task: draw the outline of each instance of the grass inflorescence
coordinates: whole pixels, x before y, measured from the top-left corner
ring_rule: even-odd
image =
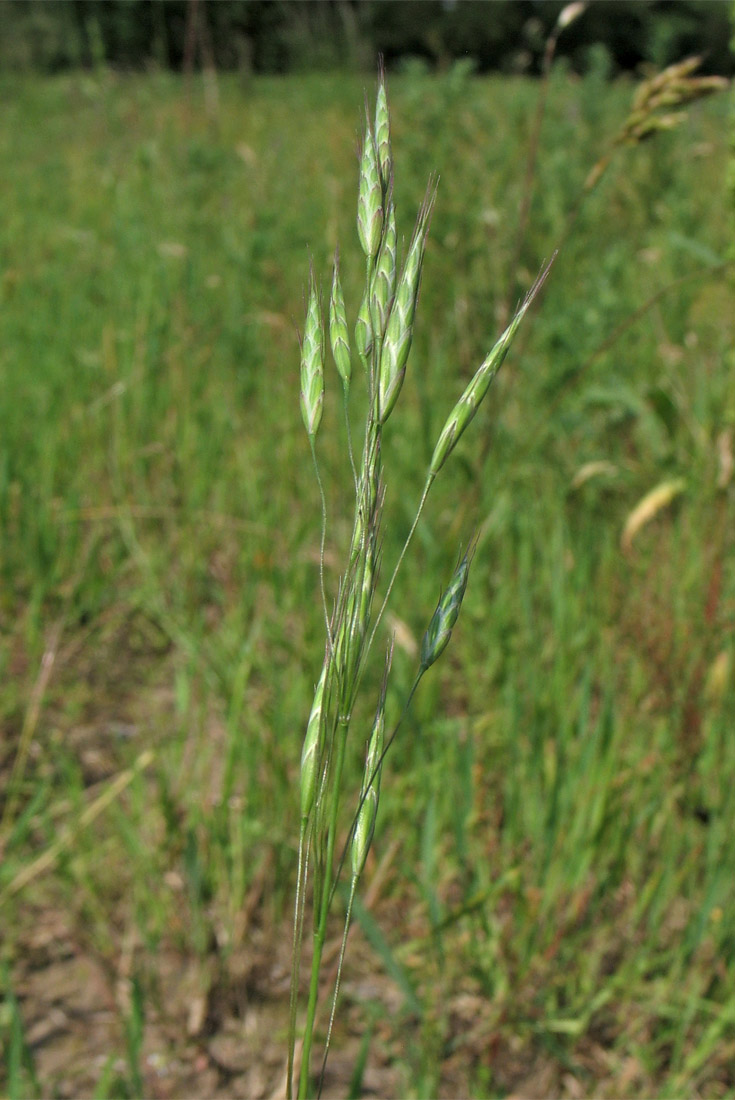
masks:
[[[287,1092],[291,1096],[296,1035],[299,970],[303,925],[307,910],[313,913],[311,975],[303,1034],[298,1096],[309,1094],[311,1056],[328,919],[342,867],[337,855],[344,766],[353,714],[371,644],[437,475],[477,412],[527,310],[548,274],[550,264],[534,283],[505,332],[472,377],[439,434],[413,522],[390,578],[379,612],[373,617],[373,604],[379,581],[385,492],[382,456],[383,436],[398,401],[408,368],[427,240],[437,192],[436,181],[430,179],[400,271],[397,264],[397,232],[389,114],[384,74],[381,68],[373,122],[367,108],[360,160],[356,230],[366,263],[365,287],[355,326],[357,353],[364,369],[364,434],[360,471],[354,471],[354,517],[347,563],[330,606],[327,602],[324,583],[325,506],[315,441],[321,424],[325,382],[324,348],[331,344],[337,373],[342,379],[347,424],[352,372],[349,339],[337,252],[334,260],[327,341],[321,299],[312,267],[301,357],[301,409],[323,501],[320,573],[326,629],[325,653],[304,741],[301,770],[301,812],[294,935]],[[345,926],[334,994],[336,1000],[355,893],[374,833],[384,760],[403,718],[385,742],[387,689],[393,645],[391,641],[372,732],[368,737],[363,782],[354,794],[353,819],[347,843],[352,868]],[[447,648],[468,585],[471,551],[461,559],[422,639],[418,668],[404,707],[404,715],[424,674]],[[326,1062],[334,1014],[333,1006],[324,1057]]]
[[[519,234],[523,168],[540,86],[519,76],[476,78],[460,67],[432,76],[416,64],[390,76],[398,276],[430,171],[440,172],[405,380],[381,441],[385,486],[373,628],[447,418],[558,240],[567,237],[532,323],[522,323],[505,369],[435,480],[366,665],[345,761],[336,861],[346,856],[328,927],[312,1072],[319,1073],[357,848],[344,850],[366,780],[366,757],[381,697],[386,636],[396,635],[381,738],[385,750],[421,662],[421,639],[472,530],[479,535],[458,626],[442,658],[424,678],[385,761],[368,857],[357,881],[324,1092],[389,1095],[727,1095],[733,1090],[733,681],[731,532],[735,521],[730,226],[725,187],[729,108],[724,96],[690,104],[680,125],[641,144],[620,143],[594,188],[584,184],[628,123],[636,87],[593,68],[581,81],[552,66],[524,234]],[[0,831],[0,1091],[17,1096],[166,1094],[251,1097],[283,1093],[303,728],[327,647],[320,584],[319,493],[294,383],[294,318],[304,319],[303,280],[311,249],[324,323],[325,391],[316,446],[330,531],[323,550],[325,594],[333,602],[352,536],[353,473],[331,345],[350,345],[348,418],[356,477],[363,461],[365,375],[353,326],[365,293],[365,256],[355,241],[354,132],[364,79],[343,75],[221,81],[216,121],[192,87],[158,73],[133,78],[103,72],[45,80],[2,81],[5,204],[0,294],[0,761],[3,801]],[[343,242],[333,311],[346,325],[329,324],[336,243]]]

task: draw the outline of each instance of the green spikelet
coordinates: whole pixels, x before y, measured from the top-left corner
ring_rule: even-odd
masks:
[[[457,620],[467,585],[474,546],[471,546],[458,565],[446,591],[442,594],[422,641],[420,658],[422,671],[428,669],[445,650],[450,640],[453,628]]]
[[[361,303],[355,326],[355,341],[358,353],[366,366],[373,347],[373,332],[370,318],[369,295],[367,289]]]
[[[360,242],[364,252],[370,259],[374,259],[377,254],[380,244],[383,220],[382,189],[378,159],[374,136],[366,113],[366,126],[361,157],[359,183],[357,225]]]
[[[376,142],[380,175],[384,196],[388,193],[390,181],[392,176],[392,158],[390,134],[390,122],[385,83],[385,73],[382,63],[379,72],[379,76],[375,116],[375,138]]]
[[[382,339],[385,332],[388,318],[395,296],[397,239],[395,208],[390,192],[386,200],[386,219],[372,284],[372,317],[378,333],[378,339]]]
[[[300,401],[303,420],[310,439],[313,443],[321,421],[324,390],[324,329],[313,266],[310,273],[310,286],[304,335],[302,340]]]
[[[318,778],[324,726],[324,690],[329,666],[326,659],[317,685],[302,750],[300,783],[301,803],[301,817],[303,823],[307,820],[313,808]]]
[[[329,307],[329,333],[332,352],[336,366],[342,380],[345,391],[349,390],[351,375],[351,359],[344,298],[339,273],[339,254],[337,249],[335,255],[333,277]]]
[[[436,188],[431,182],[420,211],[388,320],[380,358],[379,387],[379,412],[381,424],[385,424],[396,403],[402,386],[412,339],[413,325],[420,284],[421,270],[431,214],[436,196]]]
[[[361,795],[361,804],[357,817],[350,849],[353,882],[361,875],[373,837],[379,799],[381,769],[385,724],[385,702],[387,686],[387,679],[392,654],[390,649],[386,661],[386,668],[373,726],[368,745]]]
[[[447,419],[435,447],[429,467],[429,477],[435,477],[449,456],[467,427],[474,417],[492,382],[504,360],[517,330],[531,303],[550,270],[550,262],[536,281],[510,323],[473,377]]]

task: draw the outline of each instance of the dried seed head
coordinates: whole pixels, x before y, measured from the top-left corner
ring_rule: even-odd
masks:
[[[418,297],[423,258],[430,220],[436,195],[436,187],[431,180],[419,214],[414,232],[388,320],[380,358],[379,387],[379,414],[381,424],[385,424],[397,401],[405,374],[407,360],[411,345],[414,316]]]
[[[302,822],[307,820],[313,808],[319,771],[319,764],[323,739],[322,733],[324,729],[324,692],[329,662],[325,659],[320,679],[317,685],[302,750],[300,783],[301,801],[301,814]]]
[[[339,273],[339,255],[338,250],[335,254],[334,269],[329,308],[329,334],[334,360],[346,391],[348,391],[351,377],[351,360],[344,298]]]
[[[472,544],[458,565],[447,589],[440,597],[438,604],[423,638],[421,648],[421,670],[425,671],[434,663],[447,647],[457,620],[467,585],[470,567],[475,545]]]
[[[501,336],[490,353],[480,366],[447,419],[434,450],[429,469],[429,477],[435,477],[456,445],[459,439],[475,415],[490,385],[503,362],[518,327],[549,271],[553,258],[536,281],[508,327]]]
[[[310,273],[310,285],[305,328],[301,350],[301,391],[300,396],[302,416],[309,437],[313,442],[321,422],[324,390],[324,330],[318,291],[312,265]]]
[[[680,108],[700,98],[725,89],[728,85],[727,79],[719,76],[694,76],[702,61],[702,57],[690,57],[667,67],[639,85],[633,99],[631,111],[615,141],[616,145],[641,142],[657,131],[672,129],[681,123],[686,117],[686,112]],[[593,169],[584,186],[587,190],[596,183],[608,161],[604,157]]]
[[[387,194],[392,173],[392,159],[390,135],[390,123],[385,84],[385,74],[382,60],[380,65],[375,117],[375,135],[381,181],[384,196]]]
[[[390,193],[386,200],[386,219],[372,283],[372,299],[373,321],[377,326],[380,340],[384,334],[389,314],[394,300],[396,279],[396,264],[397,242],[395,207]]]
[[[556,26],[559,30],[563,30],[576,20],[585,10],[588,4],[579,0],[575,0],[575,2],[569,3],[562,9],[557,18]]]
[[[370,259],[374,259],[378,251],[381,238],[383,220],[382,189],[377,151],[375,140],[366,111],[366,127],[362,150],[360,167],[357,224],[360,242],[364,252]]]

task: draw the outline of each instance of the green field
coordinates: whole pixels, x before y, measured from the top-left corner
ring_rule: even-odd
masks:
[[[399,555],[444,418],[543,262],[564,239],[557,262],[484,405],[435,486],[379,640],[397,631],[389,712],[398,714],[416,668],[415,649],[462,544],[480,532],[472,576],[450,650],[427,674],[384,769],[379,817],[347,956],[325,1096],[735,1097],[735,386],[732,231],[725,185],[729,104],[722,94],[692,105],[678,128],[620,152],[581,206],[582,185],[625,121],[635,85],[553,74],[538,152],[528,233],[518,247],[518,220],[539,85],[519,78],[470,79],[460,66],[435,78],[414,67],[389,79],[399,233],[408,239],[430,170],[441,174],[406,385],[386,435],[385,573]],[[283,1087],[302,736],[322,658],[324,623],[319,593],[320,500],[299,409],[299,340],[310,257],[327,290],[337,242],[350,318],[356,315],[365,271],[355,232],[356,150],[365,82],[361,77],[222,78],[215,88],[158,75],[125,78],[104,74],[0,83],[3,207],[0,234],[0,963],[0,1091],[14,1097],[275,1097]],[[333,589],[350,533],[351,484],[336,372],[331,370],[318,448],[330,519],[325,581]],[[623,530],[645,495],[663,484],[663,502],[626,542]],[[357,727],[370,725],[383,658],[377,646]],[[324,977],[332,977],[342,929],[337,911]],[[363,741],[347,760],[350,779],[360,787]]]

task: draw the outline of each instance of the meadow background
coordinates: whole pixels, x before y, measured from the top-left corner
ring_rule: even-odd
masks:
[[[470,584],[450,650],[426,677],[384,772],[380,812],[348,956],[325,1094],[401,1096],[732,1096],[735,1092],[735,661],[733,272],[726,178],[729,103],[723,94],[691,106],[679,128],[618,154],[600,184],[578,208],[581,186],[628,116],[634,80],[608,81],[604,59],[581,80],[561,65],[552,73],[527,234],[518,253],[518,219],[539,84],[521,77],[474,77],[461,62],[436,75],[417,62],[389,75],[399,232],[408,238],[429,171],[441,174],[406,385],[384,441],[387,484],[386,563],[395,560],[414,512],[427,461],[446,414],[546,257],[565,238],[552,274],[479,415],[435,487],[392,605],[397,642],[390,706],[397,713],[415,670],[415,649],[461,544],[481,533]],[[4,179],[0,327],[0,1042],[0,1088],[10,1096],[277,1096],[283,1083],[301,743],[324,643],[318,587],[319,500],[298,405],[298,338],[309,259],[326,283],[338,240],[349,314],[355,318],[363,273],[355,227],[357,133],[368,76],[117,75],[105,69],[50,77],[1,77],[0,145]],[[325,564],[332,585],[349,535],[350,479],[333,371],[318,446],[332,523]],[[663,484],[675,494],[626,544],[622,532],[640,500]],[[362,745],[348,764],[360,784]]]

